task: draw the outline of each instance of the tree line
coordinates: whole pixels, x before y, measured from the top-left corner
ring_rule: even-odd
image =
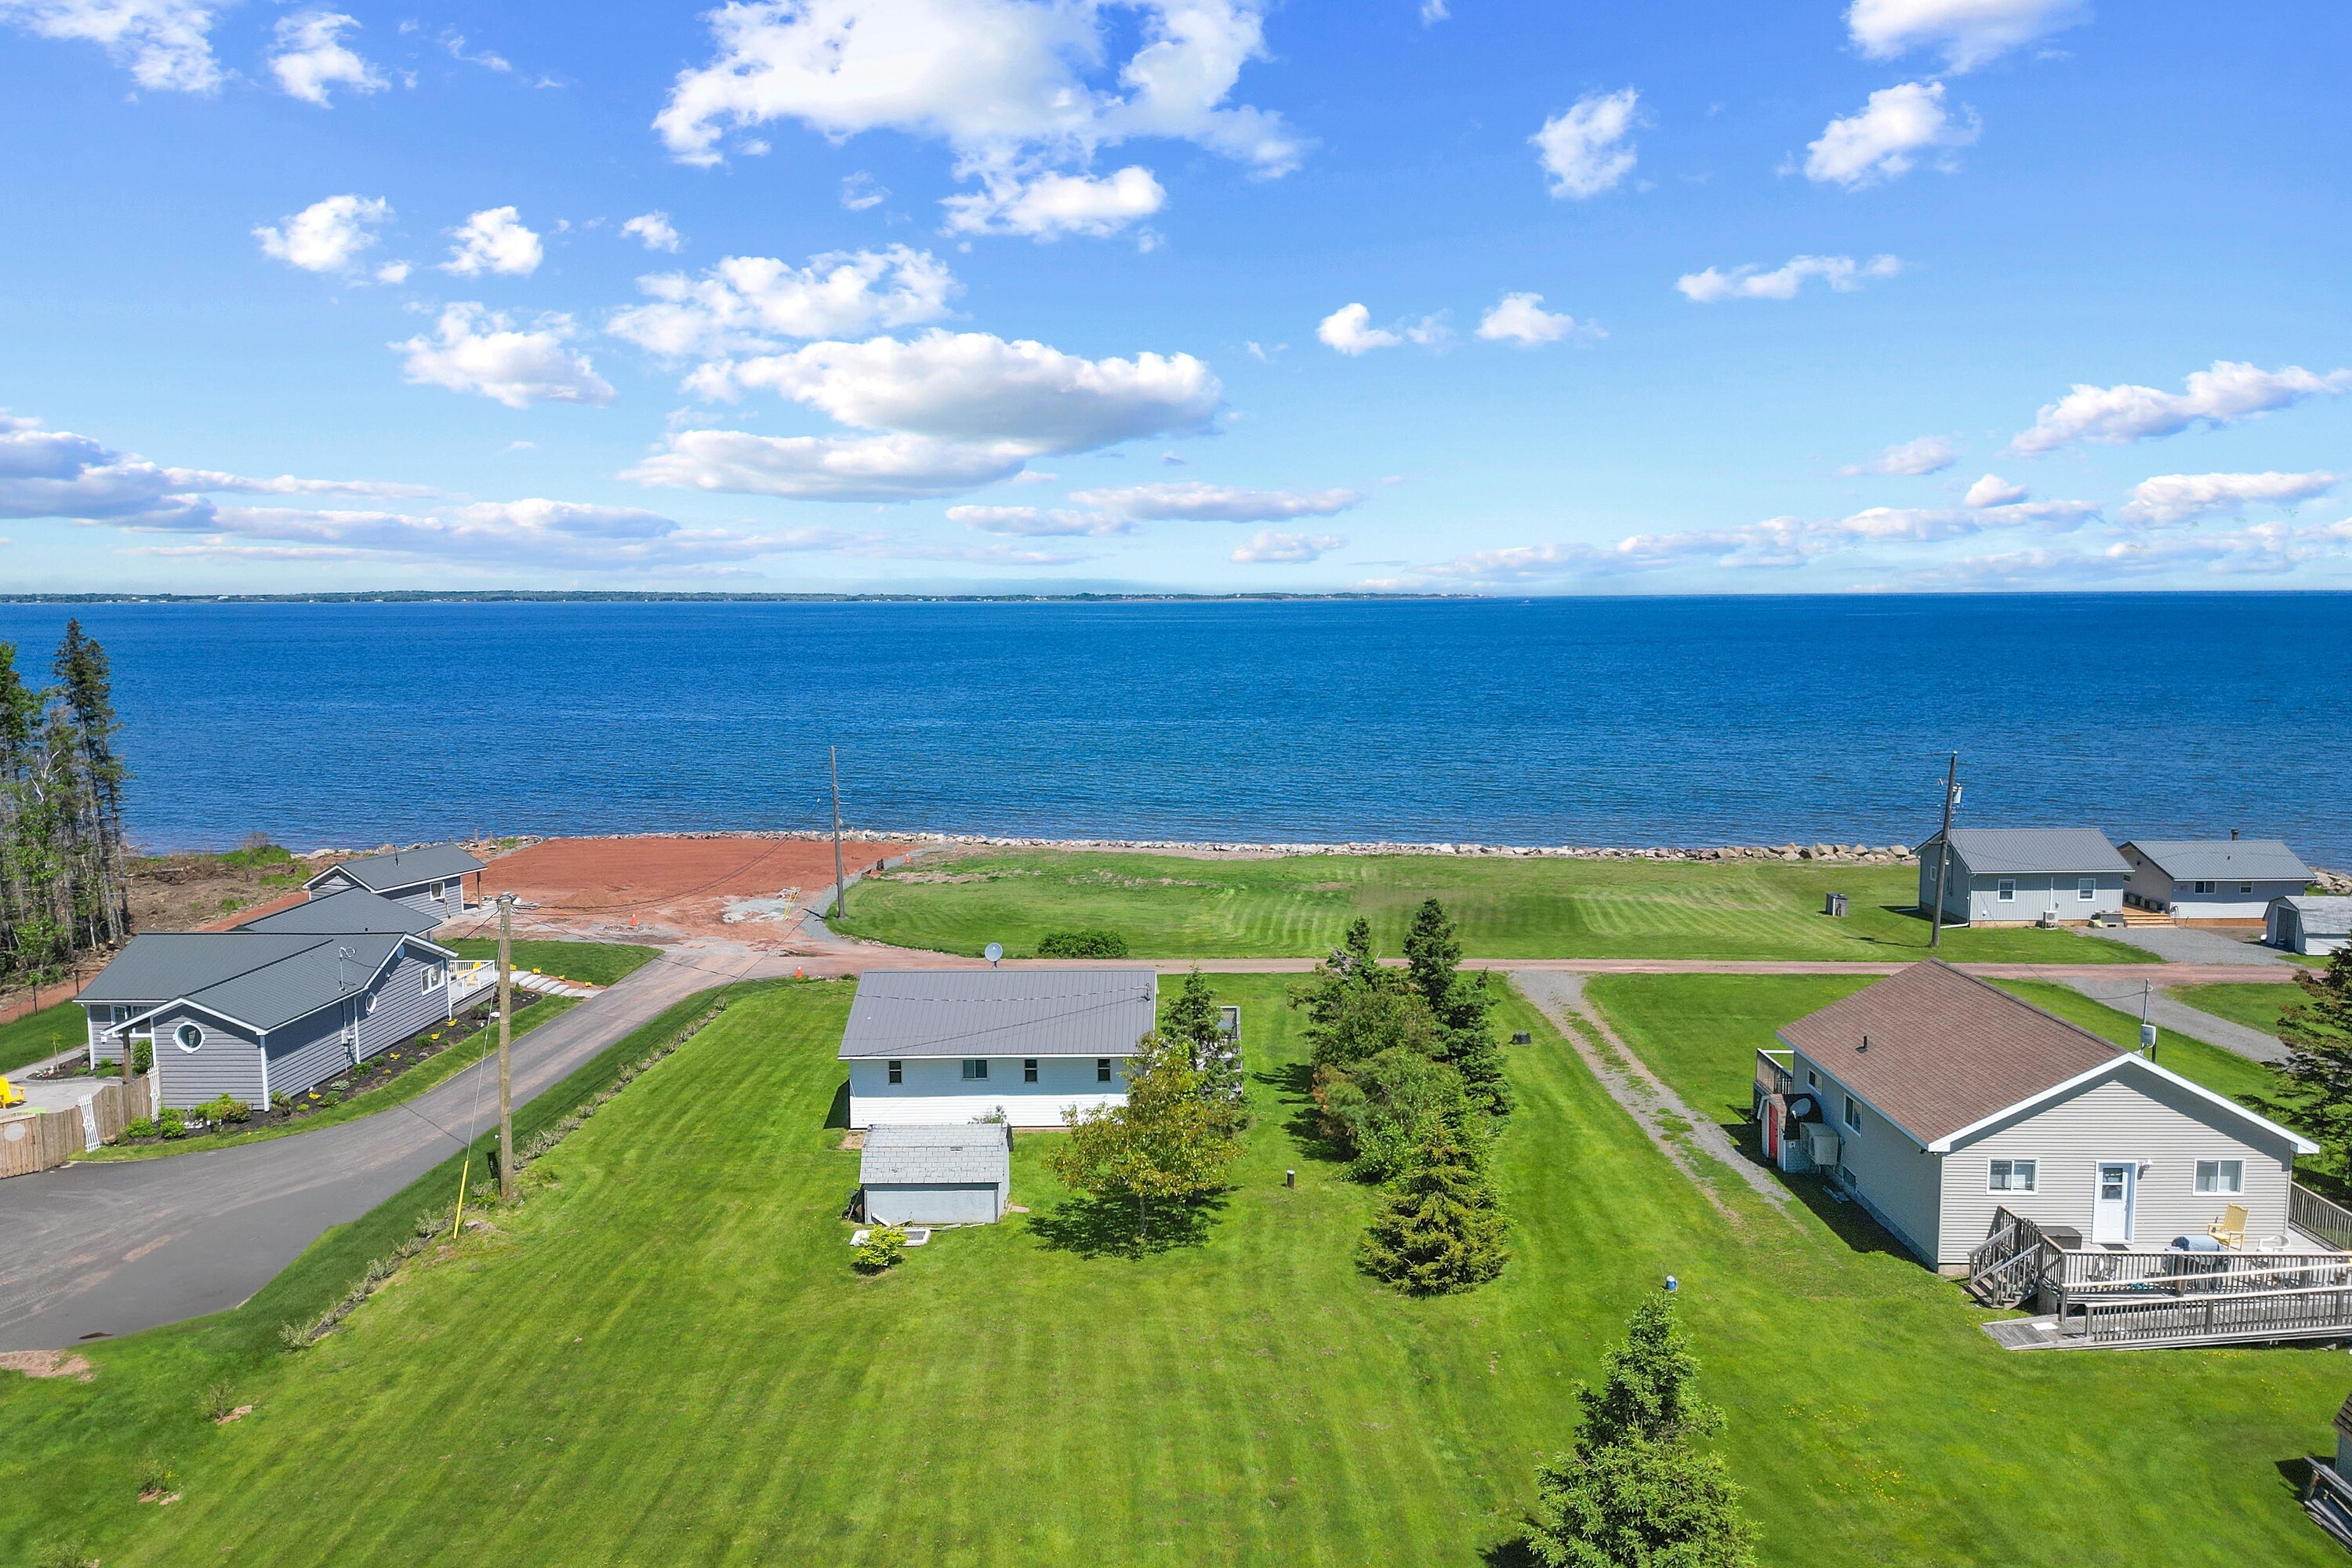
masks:
[[[81,956],[117,945],[131,934],[122,790],[129,776],[114,748],[120,726],[111,700],[110,662],[103,647],[71,619],[49,665],[50,685],[28,683],[16,644],[0,643],[0,984],[36,984],[64,973]]]

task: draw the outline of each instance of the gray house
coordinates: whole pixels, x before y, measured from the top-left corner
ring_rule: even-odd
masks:
[[[224,932],[139,934],[92,980],[77,999],[87,1014],[89,1061],[117,1061],[132,1042],[150,1042],[163,1107],[188,1109],[226,1094],[253,1105],[268,1104],[273,1095],[300,1093],[451,1016],[470,989],[452,986],[454,952],[406,930],[313,931],[284,929],[244,929]]]
[[[1949,835],[1950,852],[1944,887],[1943,921],[1948,924],[2084,923],[2097,916],[2120,911],[2130,867],[2101,832],[2091,828],[1954,828]],[[1919,910],[1929,910],[1935,902],[1937,867],[1944,837],[1939,832],[1919,847]]]
[[[1009,1198],[1011,1130],[1001,1122],[966,1123],[960,1125],[893,1125],[874,1127],[865,1135],[860,1171],[864,1218],[874,1224],[937,1226],[993,1223],[1002,1216]]]
[[[442,844],[341,861],[308,879],[304,886],[313,899],[345,890],[364,890],[436,917],[436,923],[462,915],[465,909],[463,877],[482,870],[486,864],[456,844]]]
[[[2171,916],[2175,921],[2251,925],[2263,921],[2273,900],[2302,895],[2311,879],[2310,870],[2283,840],[2231,838],[2217,840],[2179,841],[2132,840],[2120,847],[2120,854],[2132,869],[2124,893],[2127,905]]]
[[[2352,896],[2296,896],[2274,899],[2266,912],[2265,941],[2275,947],[2310,955],[2330,954],[2352,943]]]
[[[1014,1127],[1059,1128],[1066,1110],[1125,1104],[1125,1066],[1139,1040],[1157,1025],[1158,974],[1150,969],[1023,969],[867,972],[862,974],[839,1052],[849,1071],[850,1126],[969,1123],[998,1114]]]

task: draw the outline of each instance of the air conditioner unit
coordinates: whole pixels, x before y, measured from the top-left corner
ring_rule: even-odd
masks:
[[[1809,1156],[1816,1166],[1824,1169],[1832,1169],[1839,1163],[1840,1138],[1836,1132],[1818,1124],[1811,1124],[1807,1126]]]

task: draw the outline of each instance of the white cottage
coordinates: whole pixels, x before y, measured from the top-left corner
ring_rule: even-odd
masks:
[[[2119,853],[2132,869],[2126,884],[2126,902],[2138,908],[2172,916],[2174,921],[2251,926],[2263,921],[2274,900],[2302,895],[2311,879],[2310,870],[2284,841],[2273,839],[2236,838],[2192,841],[2132,840],[2121,846]]]
[[[1157,1022],[1158,974],[1150,969],[1024,969],[875,971],[862,974],[838,1057],[849,1067],[850,1127],[862,1130],[882,1124],[951,1124],[1000,1116],[1013,1127],[1059,1128],[1065,1110],[1125,1104],[1126,1066],[1138,1042]]]
[[[2236,1205],[2245,1212],[2242,1246],[2290,1245],[2294,1160],[2317,1152],[2316,1144],[2158,1065],[1948,965],[1917,963],[1778,1031],[1787,1057],[1759,1068],[1759,1099],[1798,1121],[1768,1142],[1817,1155],[1839,1185],[1922,1260],[1946,1272],[1963,1272],[2002,1207],[2070,1245],[2123,1252],[2163,1250],[2177,1237],[2206,1238]]]
[[[1949,835],[1950,850],[1943,884],[1943,921],[1948,924],[2081,923],[2121,910],[2129,867],[2101,832],[2091,828],[2020,829],[1954,828]],[[1919,847],[1919,910],[1934,907],[1944,836],[1939,832]]]

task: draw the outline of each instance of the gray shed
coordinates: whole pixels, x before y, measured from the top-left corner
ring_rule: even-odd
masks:
[[[979,1122],[956,1125],[879,1125],[866,1131],[861,1160],[862,1207],[866,1220],[876,1224],[939,1226],[993,1223],[1002,1217],[1010,1192],[1010,1130],[1001,1122]]]
[[[2267,911],[2265,940],[2272,945],[2310,955],[2330,954],[2352,942],[2352,896],[2296,896],[2273,899]]]

